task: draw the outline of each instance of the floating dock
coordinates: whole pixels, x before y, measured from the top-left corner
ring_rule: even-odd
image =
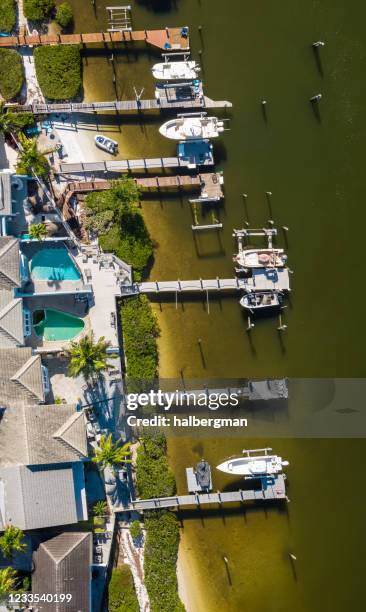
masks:
[[[221,506],[225,504],[253,502],[271,501],[284,499],[288,501],[285,485],[286,475],[280,474],[276,477],[267,479],[262,481],[262,488],[258,489],[242,490],[227,492],[205,493],[199,493],[168,497],[157,498],[145,500],[132,500],[127,507],[114,507],[113,512],[122,512],[128,510],[144,511],[149,510],[157,510],[165,508],[174,508],[179,509],[191,507],[199,508],[204,505],[217,504]]]
[[[286,291],[290,291],[289,276],[289,272],[287,268],[282,268],[269,270],[263,269],[253,269],[252,276],[245,278],[220,279],[220,278],[205,280],[201,279],[197,280],[191,280],[161,281],[137,283],[131,286],[121,288],[122,295],[126,296],[140,293],[145,294],[184,293],[215,292],[259,291],[271,290]]]
[[[145,42],[145,43],[166,51],[189,50],[189,41],[188,28],[167,28],[160,30],[142,30],[138,31],[128,30],[120,30],[104,32],[88,33],[42,35],[44,34],[21,35],[8,36],[0,37],[0,47],[18,47],[48,45],[84,45],[122,43]]]
[[[194,168],[198,165],[193,163],[189,160],[176,157],[162,157],[160,158],[154,158],[122,160],[106,160],[98,162],[60,163],[60,173],[67,174],[85,173],[108,172],[115,173],[113,172],[145,171],[156,169],[162,170],[176,168]],[[213,156],[203,160],[199,165],[204,166],[213,165],[214,161]]]

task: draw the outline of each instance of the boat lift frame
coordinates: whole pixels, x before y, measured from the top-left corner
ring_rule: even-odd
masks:
[[[125,5],[121,6],[107,6],[106,9],[108,13],[109,19],[109,25],[110,27],[106,30],[109,32],[128,31],[132,31],[131,5]]]

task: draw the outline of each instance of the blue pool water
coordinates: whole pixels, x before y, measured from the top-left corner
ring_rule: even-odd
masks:
[[[30,265],[31,274],[33,279],[40,280],[53,280],[57,281],[64,280],[76,280],[80,279],[80,274],[70,256],[65,248],[44,248],[37,252],[32,258]]]

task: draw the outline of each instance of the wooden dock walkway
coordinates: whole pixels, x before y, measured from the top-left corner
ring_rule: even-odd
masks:
[[[205,109],[209,109],[231,108],[233,104],[228,101],[216,101],[205,96],[192,99],[182,99],[178,101],[173,101],[165,99],[143,99],[139,101],[131,100],[72,103],[65,102],[61,103],[37,103],[21,105],[10,103],[6,104],[5,107],[18,112],[31,112],[36,115],[55,114],[64,113],[68,114],[75,113],[82,113],[91,114],[99,112],[113,112],[117,113],[140,112],[154,110],[165,111],[171,109],[193,109],[198,108]]]
[[[210,199],[222,199],[223,193],[221,186],[221,174],[217,173],[201,173],[196,175],[180,175],[134,178],[135,182],[143,189],[150,190],[169,188],[182,188],[186,187],[196,189],[201,187],[201,192],[208,193]],[[93,181],[89,181],[69,182],[65,194],[69,200],[71,196],[69,194],[97,191],[101,191],[110,189],[112,183],[110,181],[97,180]]]
[[[17,47],[47,45],[83,45],[124,43],[143,42],[166,51],[189,51],[189,35],[183,34],[183,28],[168,28],[160,30],[152,30],[130,31],[125,30],[91,33],[40,35],[19,35],[0,37],[0,47]],[[187,27],[184,31],[189,31]]]
[[[188,168],[192,166],[191,160],[175,157],[162,157],[160,158],[141,159],[119,160],[105,160],[98,162],[60,163],[60,173],[67,174],[106,172],[115,172],[146,171],[154,169],[162,170],[176,168]],[[214,165],[214,160],[213,155],[204,159],[200,165],[205,166]]]
[[[180,509],[190,507],[198,508],[205,505],[214,504],[221,506],[225,504],[265,501],[270,501],[284,499],[288,499],[286,494],[285,481],[286,478],[284,474],[280,474],[276,477],[263,482],[263,488],[259,489],[241,490],[230,492],[202,493],[191,494],[142,500],[132,500],[128,506],[129,507],[119,506],[113,508],[113,512],[122,512],[128,510],[144,511],[149,510],[157,510],[165,508],[175,508]]]
[[[140,283],[136,283],[130,287],[121,287],[122,295],[126,297],[130,295],[141,293],[142,294],[187,293],[212,292],[262,291],[276,290],[281,291],[290,291],[289,272],[287,268],[269,269],[253,269],[252,276],[247,278],[215,279],[205,280],[201,279],[197,280],[154,281]]]

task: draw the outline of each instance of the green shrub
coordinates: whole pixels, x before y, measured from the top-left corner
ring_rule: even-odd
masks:
[[[57,7],[56,18],[56,22],[63,28],[65,28],[71,24],[73,20],[73,12],[72,8],[68,2],[64,2]]]
[[[61,45],[59,46],[49,46],[37,47],[34,51],[36,72],[38,81],[41,89],[45,97],[51,100],[64,100],[74,98],[80,89],[81,85],[81,62],[80,51],[78,47],[73,45]]]
[[[24,16],[31,21],[41,21],[48,16],[55,5],[55,0],[24,0]]]
[[[16,23],[16,7],[15,0],[0,0],[0,31],[7,33],[10,33],[13,29]]]
[[[157,341],[160,332],[157,320],[153,312],[149,300],[145,295],[130,297],[123,302],[120,310],[120,314],[122,322],[123,344],[124,353],[126,358],[126,381],[127,387],[130,392],[135,392],[140,391],[146,388],[151,389],[158,375],[158,369],[159,357]]]
[[[22,88],[24,77],[24,69],[21,56],[15,50],[7,49],[0,49],[0,92],[5,100],[10,100],[18,96]]]
[[[146,499],[165,496],[171,496],[175,494],[176,488],[174,475],[169,467],[166,455],[166,442],[164,434],[158,431],[150,430],[145,432],[137,451],[136,464],[136,485],[138,494],[140,498]]]
[[[177,561],[179,542],[179,526],[176,516],[167,510],[159,512],[151,512],[145,515],[146,542],[144,553],[144,562],[145,582],[151,605],[151,612],[184,612],[185,608],[179,598],[177,587],[176,565]]]
[[[24,0],[24,13],[27,19],[34,21],[40,21],[46,18],[55,5],[55,0]]]
[[[140,191],[134,180],[123,176],[120,180],[114,181],[111,189],[104,192],[95,192],[87,196],[85,201],[86,205],[87,227],[98,232],[100,245],[104,251],[114,253],[121,259],[133,267],[136,280],[140,279],[153,254],[153,245],[140,211],[138,207]]]
[[[142,529],[139,521],[137,520],[136,520],[132,522],[129,529],[130,530],[130,534],[133,540],[137,540],[141,538],[142,534]]]
[[[109,612],[139,612],[139,606],[134,587],[133,578],[129,566],[126,564],[118,568],[113,569],[111,579],[109,585],[109,603],[108,608]]]

